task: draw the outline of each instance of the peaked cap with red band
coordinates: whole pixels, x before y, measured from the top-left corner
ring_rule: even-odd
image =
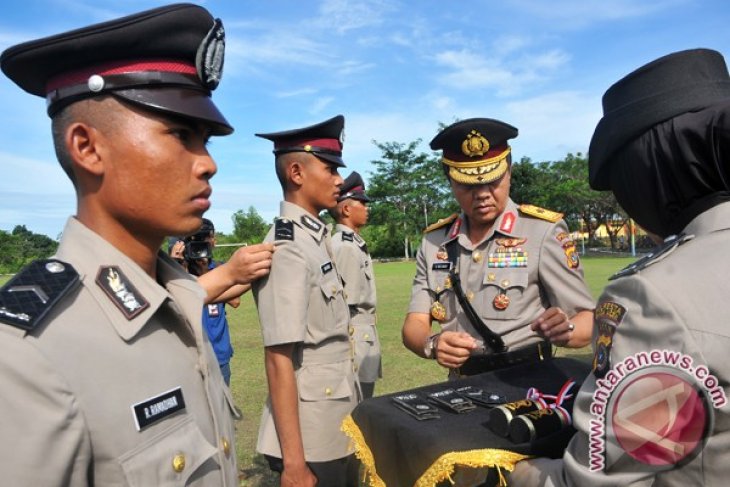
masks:
[[[257,133],[256,136],[270,140],[274,143],[274,155],[292,152],[308,152],[325,161],[334,164],[339,167],[345,167],[342,157],[342,151],[344,140],[344,116],[339,115],[317,124],[298,129],[272,133]]]
[[[46,98],[49,116],[53,116],[69,104],[87,98],[110,95],[150,110],[196,120],[211,126],[213,135],[228,135],[234,130],[211,101],[211,91],[216,88],[221,78],[225,44],[225,35],[222,23],[202,7],[191,4],[173,4],[87,27],[13,46],[4,51],[0,57],[1,70],[21,88],[32,94]]]
[[[353,171],[344,181],[340,189],[340,194],[338,198],[338,202],[342,201],[348,198],[366,202],[370,202],[370,198],[365,193],[365,184],[359,172]]]
[[[449,168],[449,177],[455,181],[464,184],[486,184],[497,180],[503,176],[509,167],[511,149],[507,141],[518,136],[518,131],[515,127],[497,120],[485,118],[473,118],[457,122],[447,127],[434,137],[430,143],[431,150],[443,150],[441,162]]]

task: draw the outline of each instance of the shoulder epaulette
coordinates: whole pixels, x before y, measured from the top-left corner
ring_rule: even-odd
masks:
[[[294,226],[293,221],[285,218],[276,218],[275,223],[274,236],[275,240],[294,240]]]
[[[53,259],[35,261],[26,266],[0,289],[0,322],[8,324],[26,330],[34,329],[63,297],[73,290],[79,282],[79,276],[77,272],[70,264]]]
[[[441,219],[425,228],[423,233],[428,233],[435,230],[443,227],[451,223],[459,216],[455,213],[446,218]]]
[[[609,281],[634,274],[647,267],[661,260],[668,255],[679,246],[694,238],[694,235],[688,235],[682,234],[668,237],[663,243],[655,248],[648,254],[641,258],[609,277]]]
[[[552,223],[556,223],[563,218],[563,214],[558,212],[553,211],[541,208],[534,205],[526,204],[522,204],[519,208],[520,212],[530,216],[534,217],[548,221]]]

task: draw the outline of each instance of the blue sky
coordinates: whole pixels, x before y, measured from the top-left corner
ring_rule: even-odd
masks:
[[[212,209],[207,214],[222,232],[232,231],[231,214],[253,205],[267,221],[276,215],[281,194],[274,174],[271,143],[252,134],[301,127],[341,113],[346,116],[345,175],[356,169],[368,180],[372,160],[380,155],[372,140],[408,142],[421,138],[425,152],[440,123],[477,116],[501,119],[519,128],[520,136],[512,142],[514,155],[538,161],[562,159],[568,152],[586,152],[594,128],[601,115],[601,96],[608,86],[640,65],[672,51],[705,46],[730,55],[730,3],[725,0],[477,0],[467,2],[436,0],[318,0],[216,0],[199,3],[223,20],[227,37],[224,77],[213,98],[237,131],[231,136],[213,139],[210,150],[220,169],[213,181]],[[55,161],[44,100],[24,93],[4,76],[0,76],[0,229],[10,231],[17,224],[25,224],[30,230],[57,238],[68,215],[76,210],[72,186]],[[147,0],[6,0],[0,22],[0,48],[169,3]]]

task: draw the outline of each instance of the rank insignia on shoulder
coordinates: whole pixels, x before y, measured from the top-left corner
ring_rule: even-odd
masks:
[[[292,221],[288,219],[283,218],[279,218],[275,220],[275,227],[274,236],[275,240],[294,240],[294,226]]]
[[[79,275],[70,264],[54,259],[34,261],[24,268],[0,289],[0,321],[25,330],[31,330],[36,327],[60,300],[77,286],[79,282]]]
[[[132,284],[118,266],[101,266],[96,277],[96,282],[128,320],[132,320],[150,305]]]
[[[556,223],[563,218],[563,214],[561,213],[545,209],[532,205],[526,204],[522,204],[519,208],[520,212],[530,216],[534,217],[548,221],[552,223]]]
[[[634,274],[647,267],[661,260],[667,256],[679,246],[694,238],[694,235],[690,235],[680,234],[667,237],[663,243],[655,248],[648,254],[611,276],[608,280],[613,280]]]
[[[456,212],[448,217],[441,219],[434,223],[428,226],[424,229],[423,233],[428,233],[443,227],[451,223],[459,216]]]
[[[354,242],[354,234],[349,232],[342,232],[342,241],[347,241]]]

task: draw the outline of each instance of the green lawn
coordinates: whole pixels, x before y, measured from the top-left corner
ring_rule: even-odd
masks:
[[[266,396],[266,386],[261,338],[255,308],[250,295],[245,295],[239,308],[230,312],[231,334],[236,352],[233,359],[232,389],[236,402],[244,412],[244,420],[238,423],[237,446],[239,465],[245,473],[240,486],[253,487],[278,486],[277,479],[269,474],[264,460],[254,452],[261,409]],[[445,372],[434,362],[421,359],[410,352],[401,343],[400,330],[407,309],[415,266],[414,262],[393,262],[375,265],[378,300],[378,326],[383,354],[383,366],[384,378],[376,384],[376,394],[389,393],[445,380]],[[635,259],[627,258],[593,257],[583,259],[587,283],[594,297],[599,296],[609,276]],[[574,350],[559,349],[559,354],[589,358],[590,348]]]
[[[266,383],[263,362],[263,351],[256,311],[251,296],[247,294],[243,296],[241,306],[237,309],[228,311],[235,351],[232,364],[232,390],[236,403],[244,413],[244,419],[237,424],[237,450],[239,465],[243,472],[241,486],[250,487],[279,486],[275,478],[269,474],[265,461],[254,452],[260,415],[266,395]],[[400,330],[407,307],[415,266],[413,262],[395,262],[375,265],[378,299],[378,326],[383,353],[384,378],[376,384],[376,394],[388,393],[444,380],[445,372],[434,362],[420,359],[403,347],[400,337]],[[583,258],[587,283],[594,297],[598,297],[611,274],[635,260],[631,258]],[[587,358],[591,352],[588,348],[576,350],[559,349],[559,354],[568,354]],[[0,284],[8,278],[0,276]]]

